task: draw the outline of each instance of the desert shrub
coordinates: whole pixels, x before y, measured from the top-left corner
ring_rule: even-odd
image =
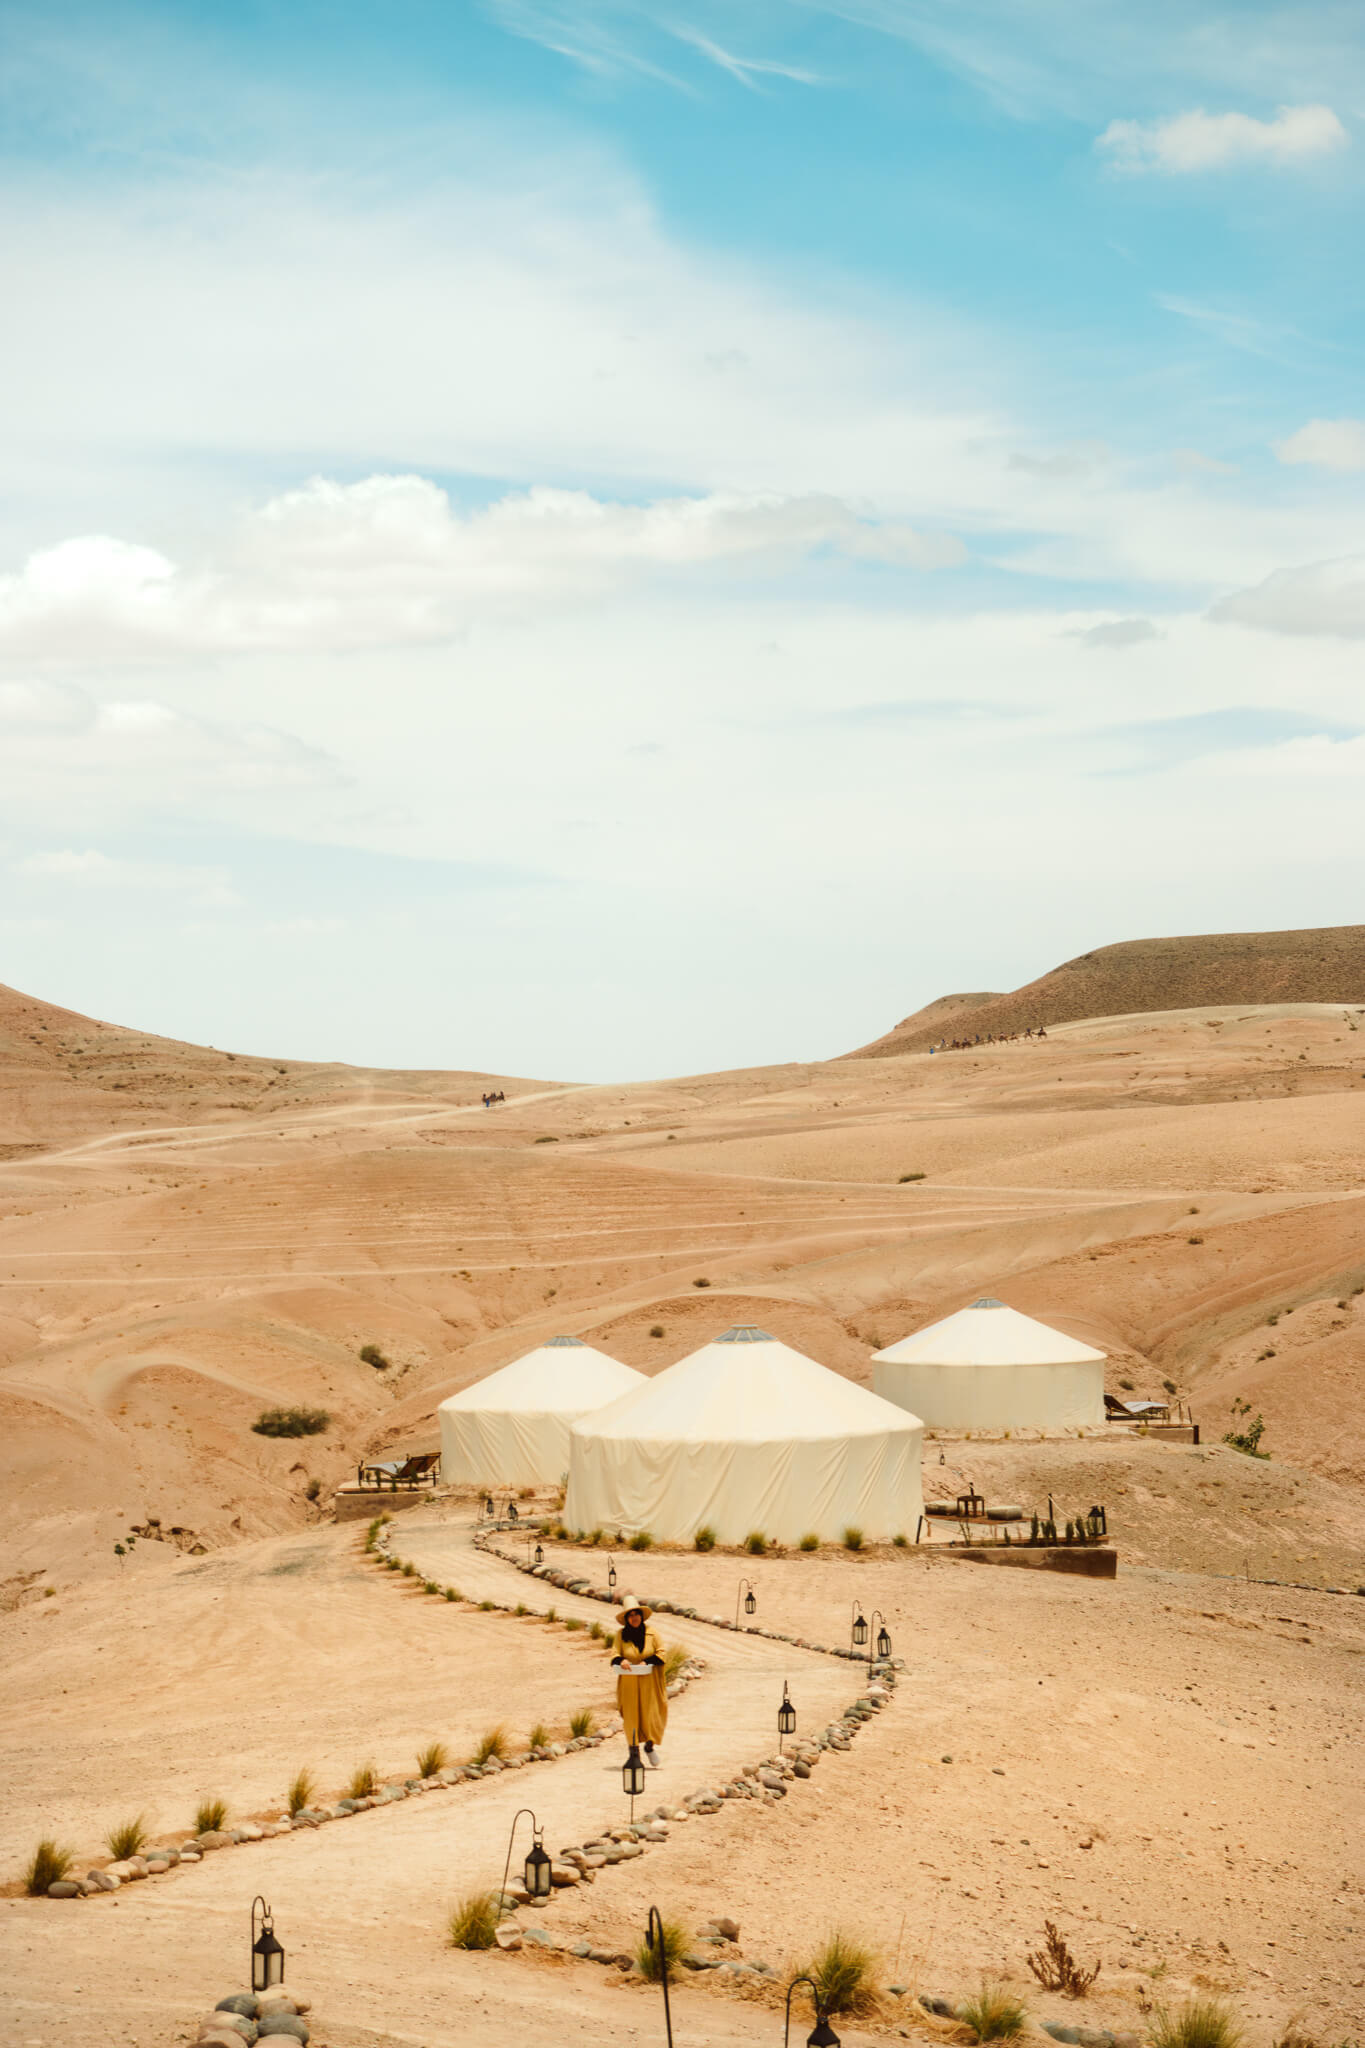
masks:
[[[634,1533],[630,1540],[630,1549],[639,1552],[647,1550],[652,1547],[653,1539],[651,1533],[646,1530],[639,1530]]]
[[[600,1622],[594,1621],[589,1628],[589,1635],[594,1640],[600,1641],[604,1639],[605,1632]]]
[[[434,1596],[439,1594],[440,1589],[437,1583],[432,1580],[423,1580],[423,1590],[424,1594]]]
[[[565,1617],[564,1627],[569,1631],[578,1631],[585,1628],[585,1624],[579,1617]]]
[[[768,1548],[768,1539],[764,1533],[754,1529],[748,1533],[744,1540],[744,1548],[747,1553],[754,1556],[761,1556],[766,1555]]]
[[[545,1611],[545,1618],[547,1622],[554,1623],[558,1621],[557,1609],[553,1605]],[[487,1603],[490,1607],[493,1603]]]
[[[379,1784],[378,1774],[373,1764],[365,1764],[355,1769],[346,1789],[346,1797],[355,1800],[371,1797],[377,1792]]]
[[[448,1946],[469,1950],[486,1950],[496,1946],[496,1930],[499,1919],[498,1904],[492,1892],[478,1892],[466,1896],[453,1908],[448,1926]]]
[[[605,1531],[599,1526],[591,1531],[586,1540],[593,1547],[600,1547],[605,1539]]]
[[[533,1749],[547,1747],[552,1740],[551,1732],[542,1721],[533,1725],[528,1734],[527,1741],[528,1748]]]
[[[316,1503],[320,1497],[322,1490],[322,1482],[320,1478],[313,1477],[308,1480],[305,1490],[305,1498],[310,1502]]]
[[[506,1757],[508,1744],[506,1729],[501,1723],[483,1735],[476,1748],[474,1761],[482,1765],[494,1757],[501,1761]]]
[[[1270,1455],[1259,1448],[1265,1427],[1264,1416],[1258,1412],[1254,1419],[1242,1429],[1230,1431],[1224,1435],[1223,1441],[1231,1447],[1251,1457],[1268,1459]],[[1231,1411],[1234,1418],[1247,1417],[1250,1413],[1250,1403],[1238,1399],[1233,1402]]]
[[[864,1540],[864,1534],[862,1530],[853,1524],[844,1529],[841,1539],[844,1547],[850,1551],[855,1552],[862,1550]]]
[[[386,1518],[380,1515],[370,1522],[367,1529],[366,1544],[367,1550],[372,1550],[377,1542],[380,1529],[383,1525]]]
[[[438,1741],[434,1741],[427,1744],[419,1753],[417,1759],[418,1777],[430,1778],[446,1767],[448,1760],[448,1753],[444,1744]]]
[[[903,1174],[899,1176],[899,1184],[906,1184],[924,1180],[927,1176],[925,1172],[918,1171]]]
[[[662,1939],[650,1937],[652,1930],[642,1937],[635,1950],[635,1960],[645,1980],[651,1983],[660,1983],[666,1965],[670,1978],[674,1977],[691,1945],[687,1928],[676,1920],[661,1920]]]
[[[1006,1985],[983,1981],[978,1991],[958,2008],[958,2017],[971,2028],[980,2042],[1012,2039],[1024,2032],[1027,2022],[1027,2009],[1021,1998]]]
[[[814,1532],[807,1532],[799,1539],[799,1549],[804,1552],[813,1552],[818,1550],[820,1542],[819,1536]]]
[[[553,1135],[540,1135],[535,1138],[534,1143],[538,1144],[555,1143],[559,1142],[558,1137]]]
[[[1204,1239],[1202,1235],[1190,1235],[1187,1239],[1187,1243],[1193,1246],[1203,1245]]]
[[[512,1611],[515,1617],[523,1617],[527,1616],[530,1610],[524,1602],[517,1602]]]
[[[360,1348],[359,1354],[360,1360],[377,1370],[386,1370],[390,1362],[377,1345],[370,1343]]]
[[[895,1534],[892,1539],[893,1545],[899,1548],[904,1548],[908,1547],[909,1539],[903,1531]]]
[[[701,1289],[709,1288],[711,1284],[709,1278],[699,1277],[693,1280],[694,1287]]]
[[[595,1724],[594,1713],[589,1707],[574,1712],[570,1719],[570,1731],[574,1738],[586,1737],[593,1732]]]
[[[699,1552],[708,1552],[714,1549],[716,1541],[716,1533],[710,1525],[701,1525],[694,1534],[694,1548]]]
[[[332,1417],[324,1409],[301,1407],[281,1407],[263,1411],[252,1426],[254,1433],[277,1438],[293,1438],[322,1433],[328,1428]]]
[[[315,1782],[309,1769],[303,1768],[296,1773],[288,1788],[287,1799],[288,1812],[291,1818],[313,1805],[316,1789]]]
[[[656,1324],[650,1327],[649,1333],[650,1337],[657,1339],[662,1338],[665,1334],[664,1326]]]
[[[45,1894],[51,1884],[65,1879],[73,1861],[73,1852],[57,1845],[51,1838],[44,1838],[37,1846],[25,1870],[24,1881],[26,1892],[33,1896]]]
[[[666,1684],[675,1680],[688,1660],[688,1653],[681,1645],[673,1645],[665,1651],[664,1662],[664,1675]]]
[[[497,1603],[490,1599],[486,1598],[477,1603],[480,1611],[487,1612],[495,1611]]]
[[[148,1838],[143,1816],[139,1815],[114,1827],[106,1836],[106,1844],[110,1857],[117,1862],[139,1855]]]
[[[1120,1389],[1126,1391],[1134,1391],[1135,1384],[1131,1379],[1125,1378],[1120,1378],[1119,1383]]]
[[[411,1577],[417,1577],[417,1569],[415,1565],[411,1560],[401,1562],[400,1568],[404,1576]]]
[[[837,1930],[827,1937],[823,1946],[800,1973],[811,1977],[817,1987],[820,2007],[828,2014],[848,2013],[857,2016],[867,2015],[876,2008],[877,1996],[875,1960],[870,1949],[843,1932]]]
[[[396,1558],[390,1556],[383,1560],[386,1569],[397,1572],[402,1569],[400,1561]]]
[[[1027,1953],[1026,1959],[1032,1973],[1045,1990],[1060,1991],[1073,1998],[1084,1997],[1099,1975],[1100,1967],[1099,1960],[1089,1972],[1079,1966],[1071,1955],[1067,1943],[1053,1922],[1045,1920],[1045,1937],[1041,1950]]]
[[[444,1590],[444,1597],[447,1602],[457,1602],[461,1597],[458,1590],[452,1586],[446,1586]]]
[[[228,1813],[227,1803],[220,1798],[202,1800],[196,1808],[195,1825],[195,1834],[221,1831],[225,1825]]]
[[[1176,2010],[1157,2006],[1148,2022],[1152,2048],[1238,2048],[1243,2038],[1242,2031],[1228,2004],[1216,1998],[1192,1998]]]

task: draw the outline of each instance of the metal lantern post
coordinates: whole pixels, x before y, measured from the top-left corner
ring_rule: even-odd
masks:
[[[735,1613],[735,1627],[739,1628],[739,1615],[742,1598],[745,1614],[752,1616],[756,1611],[757,1602],[753,1581],[742,1577],[737,1590]]]
[[[543,1848],[543,1830],[532,1809],[520,1809],[513,1817],[505,1863],[499,1910],[504,1910],[501,1902],[505,1899],[508,1874],[517,1825],[522,1816],[531,1818],[534,1840],[524,1862],[524,1888],[533,1900],[549,1898],[551,1890],[551,1859]]]
[[[869,1633],[868,1624],[862,1613],[859,1603],[855,1599],[852,1604],[853,1616],[851,1631],[851,1645],[860,1649],[867,1641]]]
[[[783,1754],[783,1743],[786,1736],[795,1732],[796,1724],[796,1714],[794,1706],[790,1699],[788,1682],[784,1680],[783,1696],[778,1715],[779,1743],[779,1754]]]
[[[662,1919],[656,1907],[650,1906],[646,1930],[646,1944],[651,1953],[657,1954],[664,2004],[666,2032],[668,2048],[672,2048],[671,2014],[669,2000],[668,1960],[667,1947]]]
[[[802,1975],[793,1979],[788,1988],[784,2028],[784,2048],[788,2048],[792,1996],[797,1986],[803,1983],[811,1988],[816,2018],[815,2026],[807,2038],[807,2048],[840,2048],[840,2040],[830,2024],[823,2005],[819,1988],[814,1979],[808,1975]]]
[[[252,1988],[254,1992],[261,1992],[282,1983],[284,1977],[285,1953],[274,1933],[271,1909],[259,1894],[253,1901],[251,1912],[252,1952]],[[256,1916],[258,1906],[261,1913],[261,1926],[258,1934]]]

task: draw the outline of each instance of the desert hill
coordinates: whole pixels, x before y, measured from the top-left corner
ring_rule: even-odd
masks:
[[[1008,994],[943,996],[900,1022],[893,1030],[850,1056],[868,1058],[924,1051],[941,1039],[1007,1034],[1082,1020],[1218,1006],[1314,1003],[1365,1005],[1365,925],[1275,932],[1183,936],[1123,942],[1081,955]]]

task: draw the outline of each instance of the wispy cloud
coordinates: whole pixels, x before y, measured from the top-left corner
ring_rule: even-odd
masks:
[[[741,84],[752,90],[758,90],[756,78],[770,76],[810,86],[818,85],[824,82],[818,75],[808,70],[771,59],[741,58],[697,30],[676,26],[669,31],[676,39],[694,48]]]
[[[1338,471],[1357,471],[1365,468],[1365,420],[1349,418],[1311,420],[1305,426],[1275,445],[1275,454],[1280,462],[1287,465],[1310,465]]]
[[[1281,634],[1305,637],[1365,638],[1365,555],[1354,556],[1280,569],[1256,585],[1230,594],[1212,605],[1209,615],[1215,622],[1246,625]]]
[[[1281,106],[1272,120],[1264,120],[1239,112],[1211,114],[1201,108],[1156,121],[1114,120],[1096,140],[1096,147],[1119,170],[1127,172],[1195,173],[1258,162],[1284,169],[1347,147],[1347,133],[1333,109],[1320,105]]]

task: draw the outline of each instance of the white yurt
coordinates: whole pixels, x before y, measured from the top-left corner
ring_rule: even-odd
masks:
[[[956,1430],[1033,1429],[1052,1432],[1104,1423],[1104,1354],[1085,1345],[987,1295],[963,1309],[874,1354],[873,1385],[880,1396],[920,1418],[926,1427]]]
[[[858,1526],[870,1542],[903,1532],[913,1539],[922,1509],[921,1466],[922,1429],[918,1420],[752,1326],[737,1326],[573,1427],[564,1521],[572,1528],[646,1530],[659,1541],[690,1542],[699,1528],[709,1526],[720,1543],[739,1543],[753,1530],[790,1545],[808,1532],[837,1541],[847,1526]]]
[[[577,1418],[606,1405],[645,1383],[643,1375],[573,1336],[557,1335],[522,1357],[446,1399],[439,1406],[442,1479],[447,1484],[473,1483],[488,1486],[558,1484],[569,1466],[569,1428]]]

